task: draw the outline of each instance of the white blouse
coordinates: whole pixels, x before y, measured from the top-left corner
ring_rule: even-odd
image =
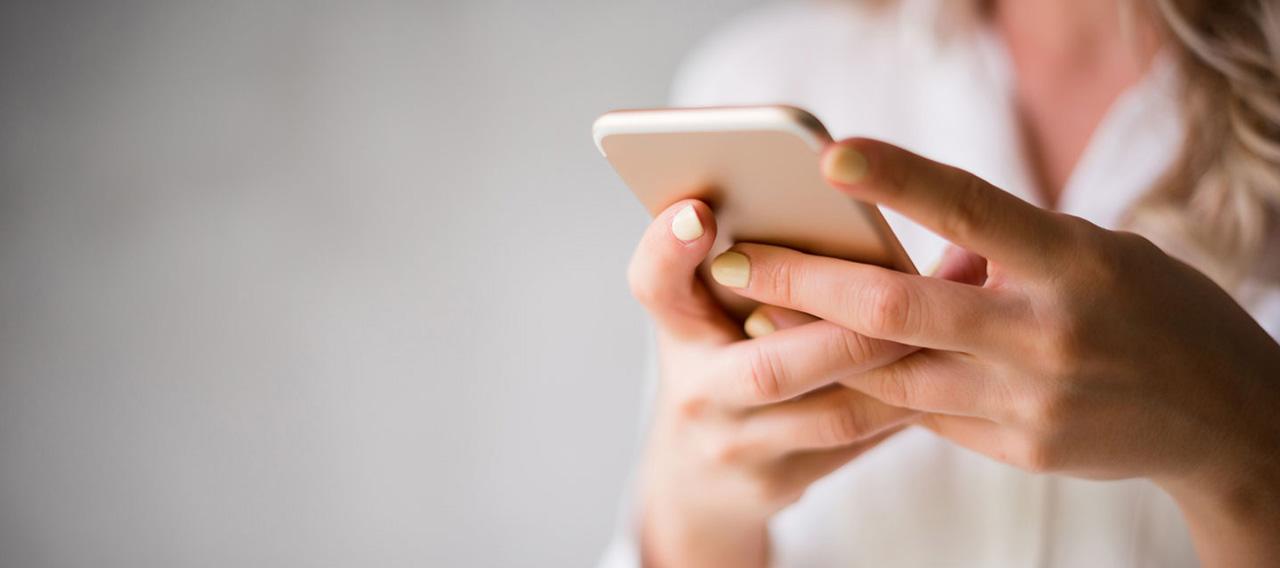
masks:
[[[1197,565],[1186,527],[1173,500],[1147,480],[1099,481],[1030,474],[958,447],[920,428],[904,431],[812,486],[800,501],[777,515],[771,525],[775,566],[951,566],[1176,567]],[[837,139],[854,136],[879,138],[974,173],[1025,200],[1043,206],[1024,160],[1013,111],[1011,66],[998,38],[979,29],[939,35],[940,11],[946,0],[903,0],[885,9],[872,9],[855,2],[789,4],[756,11],[714,34],[689,58],[676,79],[673,106],[706,106],[779,103],[798,106],[814,113]],[[1174,68],[1160,57],[1144,79],[1113,102],[1067,182],[1058,209],[1108,228],[1117,228],[1122,214],[1164,171],[1179,149],[1183,128],[1174,102]],[[1273,338],[1280,333],[1280,286],[1253,278],[1238,297]],[[918,266],[931,266],[946,247],[942,239],[887,209],[885,215]],[[621,533],[605,554],[604,567],[639,566],[632,518],[624,511]],[[1278,274],[1280,252],[1273,244],[1262,257],[1270,266],[1255,273]]]

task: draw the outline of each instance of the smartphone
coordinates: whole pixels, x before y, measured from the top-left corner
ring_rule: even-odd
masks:
[[[593,136],[598,149],[650,214],[655,216],[680,199],[696,198],[709,204],[719,225],[716,241],[699,271],[712,292],[731,314],[743,319],[757,304],[716,284],[709,276],[709,261],[736,242],[755,242],[782,246],[809,253],[871,264],[913,274],[918,272],[876,205],[852,199],[828,185],[820,175],[820,152],[833,141],[820,121],[803,109],[787,106],[688,108],[620,110],[606,113],[594,121]]]

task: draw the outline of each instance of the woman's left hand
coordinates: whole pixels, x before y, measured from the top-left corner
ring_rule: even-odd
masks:
[[[855,139],[833,144],[823,155],[823,172],[831,184],[854,198],[885,205],[913,219],[964,249],[948,254],[948,272],[969,272],[968,283],[945,281],[758,244],[739,244],[713,262],[715,280],[754,300],[812,314],[865,335],[924,348],[899,361],[844,381],[892,405],[928,411],[921,424],[962,446],[1033,472],[1055,472],[1090,478],[1148,477],[1173,494],[1187,515],[1199,548],[1227,536],[1241,536],[1226,525],[1260,530],[1250,542],[1280,547],[1280,417],[1280,346],[1225,292],[1208,278],[1135,234],[1105,230],[1079,218],[1036,208],[966,172],[873,140]]]

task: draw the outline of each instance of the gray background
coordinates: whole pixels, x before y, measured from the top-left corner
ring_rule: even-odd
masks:
[[[757,2],[741,0],[611,2],[472,0],[453,2],[9,2],[0,7],[0,565],[8,567],[590,565],[605,544],[634,446],[646,326],[625,285],[624,266],[647,219],[591,145],[588,126],[596,114],[615,107],[662,105],[678,58],[715,25]]]

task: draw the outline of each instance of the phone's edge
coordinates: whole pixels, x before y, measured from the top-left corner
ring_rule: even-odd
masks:
[[[702,132],[768,130],[788,132],[802,139],[816,152],[820,152],[832,139],[817,118],[803,109],[782,105],[763,106],[648,109],[619,110],[606,113],[595,120],[592,127],[593,138],[598,151],[607,158],[607,154],[603,147],[603,140],[610,135],[670,132]]]

